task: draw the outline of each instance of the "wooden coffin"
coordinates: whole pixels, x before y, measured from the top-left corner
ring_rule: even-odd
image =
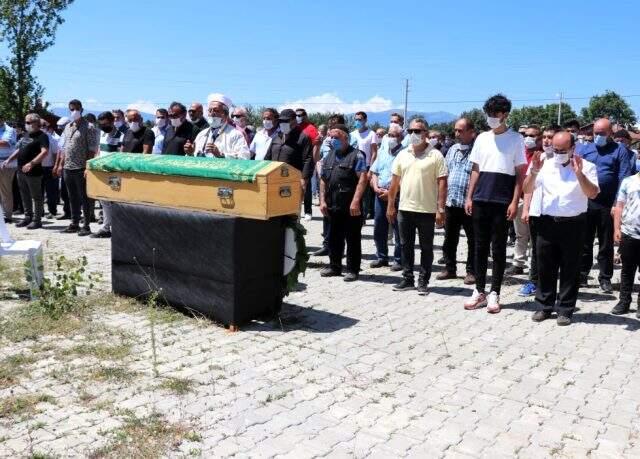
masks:
[[[155,155],[117,153],[88,161],[87,192],[92,199],[213,212],[263,220],[279,216],[299,214],[302,196],[300,171],[282,162]]]

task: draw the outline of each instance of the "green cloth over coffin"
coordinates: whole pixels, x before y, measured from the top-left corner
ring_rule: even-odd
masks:
[[[270,163],[269,161],[259,161],[251,160],[165,155],[155,155],[128,153],[115,153],[113,154],[90,160],[88,166],[90,170],[106,172],[134,172],[170,176],[183,176],[225,180],[240,182],[254,182],[257,173]]]

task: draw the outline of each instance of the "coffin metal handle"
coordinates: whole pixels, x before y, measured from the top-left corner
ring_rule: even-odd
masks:
[[[219,198],[224,199],[232,199],[233,197],[233,189],[232,189],[228,187],[220,187],[218,190],[217,194]]]
[[[281,166],[281,177],[289,177],[289,169],[287,167],[283,166],[282,168]]]
[[[287,198],[291,197],[291,187],[289,186],[281,186],[279,190],[279,194],[281,198]]]
[[[116,176],[112,176],[108,178],[108,184],[111,189],[115,191],[120,191],[121,187],[121,178]]]

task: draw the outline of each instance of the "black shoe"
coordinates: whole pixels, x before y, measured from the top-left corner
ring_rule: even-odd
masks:
[[[619,301],[614,307],[611,312],[611,314],[616,315],[621,315],[626,314],[629,312],[630,308],[630,304],[622,303],[624,302]]]
[[[542,310],[535,312],[532,317],[533,322],[541,322],[551,317],[551,312],[550,312]]]
[[[391,271],[396,272],[402,271],[403,269],[402,265],[399,263],[396,262],[392,264],[390,268]]]
[[[325,247],[322,248],[316,251],[311,254],[313,256],[328,256],[329,254],[329,249]]]
[[[15,225],[15,226],[19,228],[26,227],[31,224],[32,220],[29,218],[25,218],[20,222]]]
[[[57,218],[57,215],[54,213],[50,213],[52,212],[45,214],[45,218],[48,219],[52,220]]]
[[[33,221],[25,228],[28,230],[33,230],[37,229],[42,228],[42,223],[39,221]]]
[[[102,217],[100,217],[97,222],[99,225],[103,225],[104,223],[104,218]]]
[[[352,282],[358,280],[358,276],[359,277],[357,273],[349,272],[347,272],[343,278],[344,281],[347,282]]]
[[[602,292],[606,294],[609,294],[613,292],[613,288],[611,283],[610,280],[606,279],[602,279],[601,281],[600,279],[600,287]]]
[[[429,284],[425,281],[421,280],[418,281],[418,286],[417,288],[418,294],[424,296],[429,294],[428,285]]]
[[[10,224],[13,223],[13,218],[6,218],[5,216],[4,221],[6,224]]]
[[[507,275],[520,275],[524,274],[524,268],[519,266],[512,265],[507,269],[505,270],[504,274]]]
[[[583,275],[581,275],[580,278],[580,287],[584,287],[584,288],[588,287],[588,277]]]
[[[445,264],[446,262],[446,261],[445,257],[441,257],[435,262],[438,264]]]
[[[507,246],[515,246],[516,241],[514,240],[516,239],[509,239],[507,242]]]
[[[111,231],[101,228],[98,232],[91,234],[90,238],[110,238],[111,236]]]
[[[476,283],[476,279],[475,275],[471,273],[467,273],[463,281],[464,284],[467,285],[473,285]]]
[[[57,215],[56,220],[60,221],[63,220],[67,220],[71,219],[71,215],[67,214],[63,214],[63,215],[58,216]]]
[[[80,228],[78,224],[72,223],[68,226],[68,227],[63,230],[62,229],[62,233],[76,233],[78,232]]]
[[[413,282],[403,278],[398,284],[394,285],[392,289],[395,291],[403,291],[414,290],[415,286]]]
[[[442,271],[444,272],[440,272],[436,277],[436,280],[440,280],[455,279],[457,278],[457,276],[455,272],[447,271]]]
[[[389,266],[388,261],[384,260],[376,260],[370,263],[370,265],[371,268],[378,268],[382,267]]]
[[[341,272],[329,267],[330,268],[325,268],[320,271],[320,276],[323,277],[336,277],[341,276]]]
[[[557,318],[557,325],[560,326],[567,326],[571,324],[571,318],[564,316],[560,316],[560,314]]]
[[[91,233],[90,227],[86,226],[83,226],[78,232],[78,236],[80,236],[81,237],[90,235]]]

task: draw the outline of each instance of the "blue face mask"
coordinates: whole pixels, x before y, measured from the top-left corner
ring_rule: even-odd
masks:
[[[342,150],[342,142],[341,140],[336,138],[332,138],[331,141],[331,147],[332,147],[334,151],[338,151]]]
[[[356,120],[355,123],[355,125],[356,129],[360,129],[364,127],[364,122],[360,120]]]
[[[607,143],[607,136],[601,135],[596,135],[594,139],[594,142],[596,146],[601,147],[605,146]]]

